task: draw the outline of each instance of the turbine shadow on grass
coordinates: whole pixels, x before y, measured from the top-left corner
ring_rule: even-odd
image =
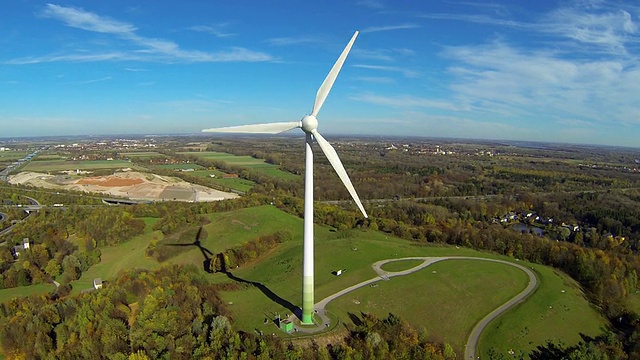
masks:
[[[234,275],[229,271],[223,271],[224,274],[230,279],[238,282],[245,283],[255,286],[257,288],[266,296],[272,301],[286,308],[294,314],[300,318],[301,316],[301,309],[296,306],[287,300],[281,297],[276,294],[263,284],[258,282],[248,280],[240,278]]]
[[[200,239],[203,234],[203,227],[201,226],[198,231],[196,235],[195,241],[193,243],[181,244],[167,244],[167,246],[196,246],[201,252],[205,260],[203,262],[204,271],[210,273],[212,272],[211,267],[211,263],[213,255],[214,256],[213,252],[202,246]]]
[[[301,317],[301,309],[276,294],[263,284],[258,282],[243,279],[236,276],[227,270],[228,271],[221,271],[230,279],[239,282],[249,284],[257,288],[272,301],[286,308],[298,317]],[[211,266],[212,258],[216,255],[208,249],[202,246],[200,239],[203,234],[202,225],[199,229],[194,242],[185,244],[166,244],[169,246],[196,246],[201,252],[205,260],[203,262],[204,270],[209,273],[212,273]]]

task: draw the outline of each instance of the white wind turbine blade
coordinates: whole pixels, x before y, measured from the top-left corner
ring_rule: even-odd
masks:
[[[201,132],[229,133],[252,133],[275,134],[290,130],[297,127],[300,127],[301,125],[300,121],[293,121],[295,122],[290,122],[270,123],[264,124],[246,125],[205,129]]]
[[[338,74],[340,71],[342,66],[345,61],[348,54],[359,33],[360,32],[356,31],[349,42],[336,62],[325,79],[321,86],[317,91],[316,98],[311,115],[316,117],[320,110],[332,87]]]
[[[366,219],[368,216],[341,162],[335,150],[330,143],[326,140],[315,130],[312,133],[317,142],[320,146],[323,152],[340,178],[359,208]]]

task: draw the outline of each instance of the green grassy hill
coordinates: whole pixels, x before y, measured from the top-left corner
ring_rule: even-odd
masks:
[[[416,273],[381,282],[378,287],[365,287],[332,302],[326,307],[345,323],[350,323],[348,313],[373,312],[381,317],[392,311],[419,328],[424,328],[431,339],[452,343],[459,354],[473,325],[495,307],[520,291],[525,285],[526,277],[521,271],[502,264],[465,260],[453,260],[435,264]],[[232,275],[220,273],[206,275],[214,283],[244,283],[239,291],[222,291],[222,297],[229,305],[236,328],[248,331],[258,330],[267,333],[279,333],[272,322],[264,323],[265,318],[272,319],[276,313],[287,314],[301,304],[302,244],[302,219],[290,215],[272,206],[261,206],[241,210],[204,215],[209,222],[204,227],[206,236],[199,245],[214,254],[279,230],[289,231],[294,236],[257,260],[231,271]],[[536,268],[540,281],[538,289],[525,303],[510,311],[491,325],[481,340],[480,349],[484,356],[488,348],[524,350],[543,344],[548,339],[561,341],[569,345],[578,342],[580,333],[598,335],[606,322],[590,305],[574,281],[546,267],[519,262]],[[463,248],[422,245],[374,231],[356,230],[340,231],[317,225],[315,229],[315,290],[316,302],[342,289],[376,276],[371,264],[380,260],[416,256],[469,256],[516,260]],[[158,219],[145,219],[147,226],[145,233],[117,246],[102,248],[102,261],[88,270],[73,284],[75,293],[91,286],[92,278],[99,277],[108,282],[121,270],[142,267],[152,269],[163,265],[145,256],[145,250],[149,243],[163,240],[164,234],[151,228]],[[204,253],[195,245],[170,259],[166,263],[195,264],[203,269]],[[416,266],[415,262],[407,261],[386,265],[386,271],[400,270]],[[0,290],[0,298],[17,290],[13,289]],[[331,271],[347,269],[341,276],[334,276]]]

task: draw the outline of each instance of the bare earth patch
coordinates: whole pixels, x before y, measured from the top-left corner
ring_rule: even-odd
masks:
[[[179,201],[200,202],[215,201],[239,197],[237,194],[225,192],[199,185],[189,183],[177,178],[156,175],[148,173],[130,172],[118,172],[112,175],[104,176],[80,178],[67,175],[52,175],[29,172],[23,172],[9,178],[9,182],[13,184],[25,184],[52,189],[63,189],[97,193],[101,193],[107,195],[125,197],[136,200],[167,201]]]

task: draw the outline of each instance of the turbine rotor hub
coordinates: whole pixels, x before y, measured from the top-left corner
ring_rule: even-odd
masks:
[[[307,133],[310,133],[315,130],[316,130],[318,126],[318,122],[316,117],[312,115],[308,115],[302,118],[301,124],[302,122],[301,129]]]

